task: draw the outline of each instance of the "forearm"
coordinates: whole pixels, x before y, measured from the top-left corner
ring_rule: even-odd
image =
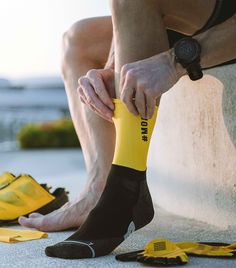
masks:
[[[216,26],[203,33],[193,37],[200,43],[202,48],[201,57],[201,64],[202,68],[207,68],[215,66],[231,60],[236,58],[236,15],[223,23]]]
[[[114,69],[115,56],[114,53],[114,40],[112,39],[111,47],[110,50],[109,54],[105,67],[105,69]]]

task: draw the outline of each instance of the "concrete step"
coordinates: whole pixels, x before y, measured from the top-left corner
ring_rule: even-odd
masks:
[[[174,241],[185,241],[189,240],[194,241],[206,241],[231,242],[235,240],[236,235],[235,231],[228,230],[226,231],[207,224],[202,222],[191,220],[168,213],[156,206],[156,214],[154,220],[146,227],[134,233],[114,251],[111,255],[94,259],[76,260],[64,260],[46,257],[43,250],[48,246],[64,240],[74,232],[69,231],[65,232],[49,233],[49,237],[45,239],[14,244],[10,244],[0,243],[0,252],[1,260],[0,267],[7,267],[12,268],[17,267],[21,268],[28,267],[42,267],[46,268],[57,267],[76,267],[87,268],[126,267],[128,268],[143,267],[143,265],[135,262],[119,262],[115,260],[115,255],[135,250],[142,249],[146,243],[154,239],[161,238],[165,238]],[[200,258],[190,257],[188,267],[196,267],[207,268],[212,267],[217,268],[221,268],[225,267],[230,268],[236,267],[236,260],[230,259]],[[16,226],[15,228],[20,228]]]

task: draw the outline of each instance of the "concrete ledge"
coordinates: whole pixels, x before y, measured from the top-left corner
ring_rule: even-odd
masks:
[[[149,157],[149,177],[151,181],[150,185],[154,200],[159,205],[168,211],[186,217],[204,221],[223,228],[236,225],[236,64],[212,69],[200,81],[192,82],[186,77],[182,78],[177,85],[164,95],[161,102],[156,126],[154,132]]]

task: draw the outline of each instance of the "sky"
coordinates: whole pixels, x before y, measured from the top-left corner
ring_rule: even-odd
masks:
[[[75,22],[84,18],[90,17],[110,15],[109,4],[109,0],[0,0],[0,77],[17,78],[33,76],[60,74],[60,63],[61,41],[62,34]]]

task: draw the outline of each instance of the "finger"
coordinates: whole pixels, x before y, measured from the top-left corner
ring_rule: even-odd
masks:
[[[98,110],[97,107],[91,106],[93,107],[91,107],[94,112],[98,115],[104,119],[108,121],[113,122],[112,120],[112,116],[110,117],[105,115]]]
[[[79,78],[78,81],[78,88],[76,89],[78,89],[83,86],[81,85],[84,84],[85,80],[87,80],[89,79],[85,76],[83,76]]]
[[[153,118],[152,117],[154,113],[156,102],[155,98],[152,98],[154,97],[148,94],[145,95],[146,99],[146,107],[147,119]]]
[[[84,95],[81,95],[80,98],[81,101],[88,106],[88,108],[104,119],[109,121],[112,122],[113,122],[111,118],[105,116],[99,112],[96,108],[97,107],[91,106],[93,105],[88,105],[86,98]]]
[[[82,103],[86,104],[86,98],[83,92],[83,90],[80,86],[77,90],[81,101]]]
[[[139,114],[137,110],[135,104],[134,106],[133,99],[135,90],[134,88],[133,81],[127,76],[124,86],[121,93],[121,99],[125,104],[129,112],[133,113],[136,117]]]
[[[81,96],[80,98],[80,101],[84,104],[86,104],[85,98],[84,100]]]
[[[93,70],[92,70],[88,72],[88,77],[90,81],[91,85],[92,85],[96,93],[104,104],[110,108],[112,110],[114,110],[114,105],[111,98],[108,93],[103,80],[97,71]]]
[[[142,90],[136,89],[135,102],[136,109],[137,109],[139,113],[142,118],[146,119],[146,101],[145,96]]]
[[[96,108],[96,111],[100,112],[98,113],[100,114],[107,119],[111,119],[113,115],[113,112],[105,105],[102,102],[99,98],[94,91],[94,90],[89,81],[90,80],[84,80],[82,81],[81,82],[81,87],[86,100],[85,100],[89,107],[94,111],[93,107],[94,108]]]
[[[112,118],[108,117],[104,115],[96,109],[97,108],[93,106],[89,106],[89,109],[93,111],[95,113],[100,117],[106,120],[107,121],[112,122],[113,124]]]
[[[140,115],[139,114],[137,110],[135,105],[134,104],[134,99],[133,97],[134,93],[134,89],[130,88],[132,89],[125,89],[123,95],[121,96],[121,100],[125,103],[126,107],[130,113],[134,114],[136,116]]]
[[[86,98],[87,100],[94,109],[101,115],[106,118],[111,119],[113,115],[113,112],[105,105],[102,102],[95,93],[92,88],[87,90],[90,97],[90,99],[89,99],[86,94]]]
[[[107,116],[103,114],[99,111],[92,105],[88,105],[87,101],[86,100],[82,100],[80,101],[84,102],[91,111],[96,113],[98,116],[106,120],[107,121],[113,122],[111,117],[107,117]]]

